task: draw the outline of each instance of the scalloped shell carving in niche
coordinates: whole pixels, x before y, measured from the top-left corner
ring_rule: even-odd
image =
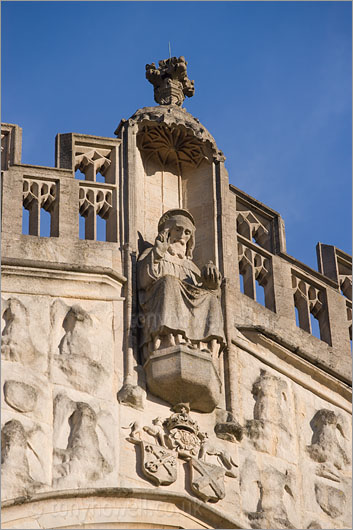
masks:
[[[163,124],[158,124],[153,126],[143,125],[137,136],[137,144],[144,157],[144,161],[147,162],[151,159],[158,161],[163,168],[169,165],[175,165],[180,168],[183,164],[193,167],[198,167],[205,159],[208,163],[212,163],[213,156],[211,147],[201,141],[193,135],[191,131],[182,126],[171,128]]]

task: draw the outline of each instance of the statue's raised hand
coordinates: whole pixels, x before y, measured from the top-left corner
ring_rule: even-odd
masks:
[[[216,266],[214,265],[212,261],[209,261],[203,268],[201,272],[202,279],[203,285],[209,289],[218,289],[220,286],[222,281],[222,277]]]
[[[154,245],[156,252],[158,256],[163,257],[167,251],[170,243],[169,230],[170,229],[165,229],[159,233],[155,240],[155,245]]]

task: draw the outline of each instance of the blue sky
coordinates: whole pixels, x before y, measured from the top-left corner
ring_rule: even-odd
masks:
[[[351,253],[352,91],[352,2],[38,2],[13,2],[1,1],[2,33],[2,121],[19,124],[23,129],[23,163],[52,166],[54,162],[54,142],[56,133],[73,132],[113,137],[115,128],[122,118],[128,119],[139,107],[154,105],[152,86],[145,79],[145,64],[168,58],[168,41],[173,55],[187,57],[189,78],[195,80],[195,95],[183,105],[206,126],[224,153],[231,183],[280,212],[285,221],[288,253],[316,269],[315,245],[318,241],[335,245],[347,252]]]

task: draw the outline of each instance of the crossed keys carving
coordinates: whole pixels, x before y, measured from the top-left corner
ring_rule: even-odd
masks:
[[[168,485],[172,483],[176,480],[177,476],[176,457],[167,450],[159,446],[152,444],[148,444],[144,441],[140,442],[143,453],[143,467],[142,469],[145,475],[158,485]]]
[[[156,446],[150,445],[145,445],[145,453],[151,453],[155,457],[155,461],[147,461],[145,465],[146,469],[154,473],[158,470],[161,464],[168,472],[172,477],[172,473],[168,466],[175,467],[176,462],[174,457],[167,452],[166,450],[160,449]]]
[[[187,479],[194,494],[205,502],[217,502],[225,497],[225,476],[236,478],[238,466],[231,455],[223,448],[213,444],[206,432],[201,432],[196,421],[189,416],[190,409],[188,403],[179,403],[173,407],[173,414],[164,421],[159,416],[152,421],[152,425],[144,426],[137,420],[124,429],[131,429],[130,435],[126,440],[140,447],[142,465],[141,470],[145,477],[157,485],[170,485],[177,480],[178,458],[188,462],[190,473],[187,473]],[[205,460],[209,456],[217,458],[218,466]],[[154,438],[155,444],[145,439],[146,434]]]

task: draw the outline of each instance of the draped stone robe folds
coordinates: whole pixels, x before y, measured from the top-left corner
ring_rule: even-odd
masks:
[[[224,343],[223,319],[220,301],[220,289],[210,290],[202,286],[201,273],[197,266],[188,258],[180,258],[167,252],[161,258],[154,247],[145,251],[141,256],[138,263],[139,302],[143,311],[142,330],[140,341],[140,345],[148,344],[154,337],[173,332],[179,334],[192,341],[201,341],[205,342],[217,338],[220,343]]]

